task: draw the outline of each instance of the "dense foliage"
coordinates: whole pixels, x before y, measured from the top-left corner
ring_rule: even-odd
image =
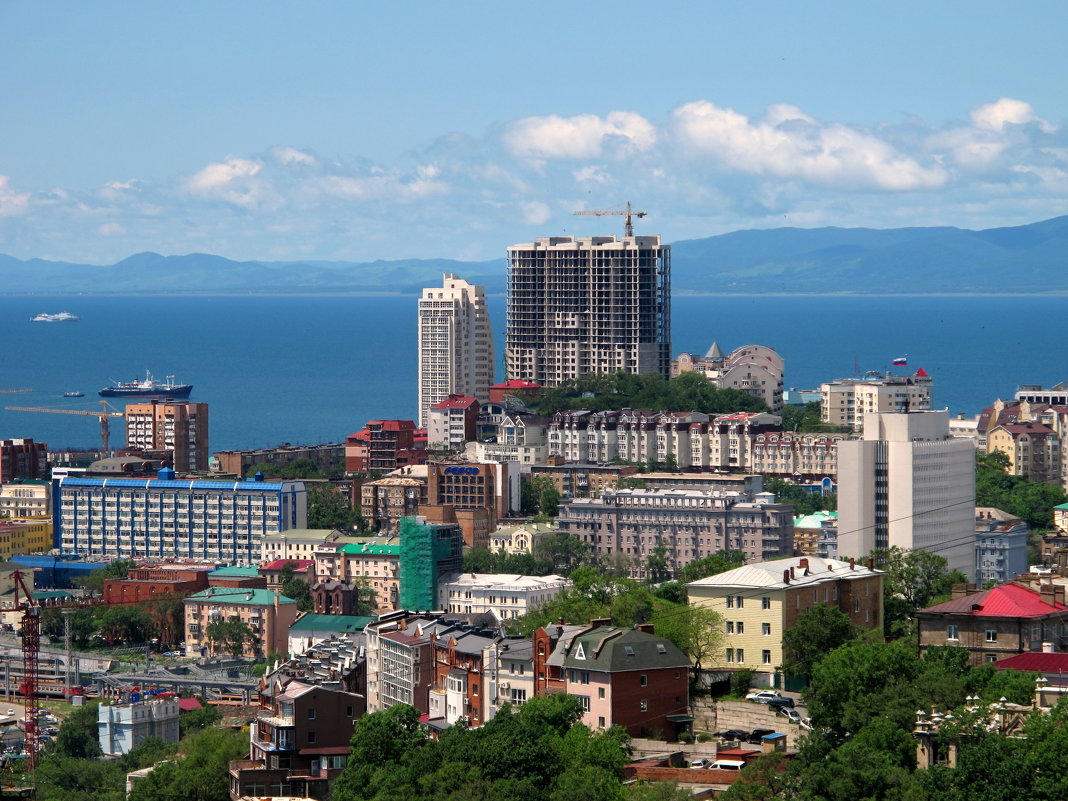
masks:
[[[1011,475],[1006,472],[1008,460],[1004,453],[977,454],[976,495],[976,505],[997,508],[1021,518],[1033,531],[1044,531],[1052,526],[1052,508],[1068,501],[1068,496],[1059,483],[1039,483],[1022,476]]]
[[[813,514],[820,511],[835,511],[837,507],[837,493],[826,493],[812,492],[777,477],[764,477],[764,489],[775,494],[777,502],[784,503],[789,503],[794,506],[795,516],[803,516]]]
[[[596,373],[587,374],[563,383],[557,387],[544,390],[537,402],[536,409],[540,414],[551,415],[559,411],[577,409],[600,411],[626,408],[659,411],[696,411],[711,414],[716,414],[742,411],[755,412],[767,411],[766,405],[758,399],[739,390],[718,388],[699,372],[688,372],[668,381],[659,374],[634,374],[619,372],[614,374]]]
[[[532,553],[509,554],[502,552],[494,552],[484,547],[471,548],[465,552],[463,567],[464,572],[485,573],[512,573],[524,575],[542,575],[557,574],[567,577],[578,567],[597,564],[597,560],[588,544],[573,535],[561,532],[547,537],[536,544]]]
[[[850,433],[851,429],[847,426],[842,426],[823,423],[821,419],[821,405],[819,401],[814,401],[800,407],[788,405],[784,407],[781,414],[782,426],[784,430],[800,433]]]
[[[833,650],[852,641],[859,633],[852,623],[849,616],[837,606],[818,604],[808,608],[799,614],[795,623],[784,631],[782,640],[785,657],[782,667],[784,674],[795,676],[809,676],[817,663]]]
[[[883,586],[884,610],[884,632],[889,637],[911,636],[914,613],[918,610],[948,599],[953,584],[966,583],[969,578],[958,571],[948,571],[948,563],[945,557],[919,549],[905,549],[896,546],[886,549],[876,549],[870,554],[875,567],[886,572]]]
[[[158,597],[136,605],[104,605],[76,608],[71,616],[71,633],[73,644],[82,649],[95,645],[143,645],[154,639],[168,644],[180,641],[184,626],[184,606],[180,598]],[[58,607],[49,607],[41,611],[42,632],[47,636],[58,639],[64,636],[65,628],[64,616]]]

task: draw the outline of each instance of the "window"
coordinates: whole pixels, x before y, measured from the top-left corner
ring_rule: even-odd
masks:
[[[736,649],[736,661],[740,663],[744,662],[744,649]]]
[[[734,608],[734,595],[726,595],[726,604],[727,608]]]
[[[648,686],[647,674],[640,674],[640,687],[644,687]]]
[[[744,622],[739,620],[736,624],[736,634],[744,634]]]
[[[644,712],[648,711],[648,699],[640,699],[639,705],[640,711]]]
[[[996,629],[986,629],[985,636],[986,642],[993,643],[997,643],[997,637],[998,633]]]
[[[307,743],[312,744],[316,742],[316,733],[313,731],[309,731],[307,734]]]
[[[762,651],[762,664],[767,665],[771,665],[771,651],[766,649]]]
[[[771,624],[766,622],[762,623],[762,635],[767,636],[771,635]]]
[[[316,710],[313,708],[309,708],[307,711],[307,718],[310,720],[314,720],[316,717]]]
[[[737,608],[743,608],[744,604],[744,596],[738,595],[736,599]]]
[[[606,692],[604,687],[599,687],[598,690],[598,698],[603,700],[606,696]]]
[[[598,721],[598,727],[601,728],[605,728],[605,717],[601,716],[599,716]]]
[[[762,597],[762,609],[766,610],[771,608],[771,597]]]
[[[725,652],[725,661],[728,663],[734,663],[734,648],[727,648]]]
[[[985,654],[985,661],[988,663],[993,663],[997,661],[997,654]]]
[[[353,715],[353,707],[351,706],[347,706],[346,709],[346,716],[351,718]]]
[[[734,621],[726,621],[726,630],[728,634],[734,634],[735,632],[734,625],[735,627]]]
[[[855,598],[854,603],[854,612],[859,614],[860,610],[860,600]]]

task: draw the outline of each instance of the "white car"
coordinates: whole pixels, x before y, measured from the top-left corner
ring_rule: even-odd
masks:
[[[773,699],[779,699],[783,698],[780,692],[773,690],[764,690],[749,693],[745,696],[745,700],[754,701],[761,703],[766,703]]]
[[[790,708],[781,708],[777,710],[779,714],[788,718],[791,722],[800,724],[802,719],[796,709]]]

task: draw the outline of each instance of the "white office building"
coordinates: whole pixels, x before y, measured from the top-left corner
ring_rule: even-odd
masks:
[[[509,574],[479,574],[470,573],[457,576],[442,584],[441,591],[440,607],[456,614],[492,614],[499,620],[515,619],[553,599],[559,592],[572,585],[570,581],[558,575],[532,576]]]
[[[134,692],[130,701],[110,704],[102,703],[98,709],[98,737],[100,746],[104,754],[126,754],[148,737],[158,738],[168,743],[177,743],[179,739],[179,708],[177,698],[173,696],[140,698]]]
[[[872,549],[896,546],[907,549],[923,549],[947,558],[949,570],[956,569],[973,578],[975,571],[975,448],[969,441],[949,436],[948,411],[867,413],[862,439],[838,442],[839,557],[865,557]]]
[[[419,427],[427,426],[428,409],[451,394],[474,395],[482,404],[489,401],[489,386],[494,383],[494,353],[491,326],[483,287],[473,285],[453,274],[445,274],[442,287],[425,288],[419,301],[418,311],[419,319],[418,344],[419,374]]]

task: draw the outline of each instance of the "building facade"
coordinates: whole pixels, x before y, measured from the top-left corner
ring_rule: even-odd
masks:
[[[425,437],[420,437],[420,431],[412,420],[373,420],[366,423],[362,430],[347,437],[345,447],[345,470],[350,473],[364,473],[372,471],[389,472],[401,467],[421,464],[426,461]]]
[[[44,443],[35,443],[33,439],[17,438],[0,440],[0,484],[5,484],[18,479],[48,479],[48,446]]]
[[[863,431],[867,414],[890,412],[925,411],[931,409],[932,379],[921,367],[914,376],[895,376],[889,373],[868,372],[863,378],[845,378],[821,384],[821,419],[824,423],[849,427],[858,432]]]
[[[187,402],[172,400],[152,400],[139,403],[128,403],[125,408],[126,436],[126,448],[149,451],[168,451],[171,455],[171,466],[176,472],[205,471],[209,469],[209,416],[207,403]]]
[[[473,395],[482,403],[489,402],[489,386],[494,383],[494,345],[484,287],[473,285],[453,274],[444,274],[443,286],[424,289],[418,305],[419,425],[428,426],[428,409],[451,394]]]
[[[177,557],[247,564],[259,561],[262,537],[292,528],[307,528],[307,499],[304,484],[298,481],[272,482],[251,480],[235,482],[177,480],[172,471],[162,470],[157,479],[113,479],[62,477],[53,483],[54,525],[54,546],[67,553],[129,558]]]
[[[287,443],[276,448],[253,449],[215,452],[209,463],[210,469],[245,477],[253,466],[264,463],[285,467],[295,461],[307,459],[315,464],[318,469],[325,472],[335,469],[344,469],[345,461],[345,444],[335,443],[316,445],[292,445]]]
[[[975,511],[976,545],[976,583],[983,587],[989,582],[1000,584],[1007,582],[1028,571],[1028,544],[1030,529],[1021,519],[1002,510],[990,507],[978,507]]]
[[[923,549],[947,558],[949,567],[972,577],[975,570],[975,449],[968,441],[948,436],[948,411],[866,413],[863,439],[839,442],[839,476],[838,491],[839,521],[838,554],[843,557],[865,558],[874,548]]]
[[[212,654],[229,654],[227,644],[210,640],[209,632],[212,622],[234,621],[246,624],[253,634],[252,640],[246,641],[242,655],[248,657],[266,657],[270,653],[288,653],[288,631],[298,615],[296,602],[278,593],[260,589],[227,588],[211,586],[184,599],[186,656],[199,656],[203,653]]]
[[[572,584],[569,580],[557,575],[533,576],[510,574],[485,574],[463,573],[442,584],[439,608],[455,614],[492,614],[496,620],[501,621],[518,618],[551,600],[560,592]]]
[[[9,518],[27,518],[50,517],[52,512],[51,497],[51,483],[46,480],[17,480],[13,482],[0,485],[0,515]]]
[[[646,578],[647,560],[662,548],[667,568],[673,576],[687,564],[723,550],[739,550],[745,552],[747,560],[760,561],[793,554],[793,505],[775,503],[774,495],[759,493],[752,501],[742,494],[705,492],[698,490],[679,490],[605,489],[597,499],[573,499],[561,504],[557,521],[561,532],[571,534],[590,545],[593,554],[623,562],[633,578]]]
[[[658,373],[668,378],[670,363],[670,248],[657,236],[589,237],[577,239],[571,236],[539,238],[533,242],[508,247],[507,290],[507,317],[505,355],[507,378],[532,381],[548,388],[587,373]]]
[[[98,739],[103,754],[127,754],[148,737],[158,738],[167,743],[176,744],[179,740],[179,710],[177,698],[169,694],[165,696],[151,696],[141,699],[138,693],[132,693],[129,700],[111,704],[102,703],[98,708]]]
[[[398,569],[400,593],[399,608],[414,610],[430,610],[436,607],[438,599],[438,586],[445,577],[459,573],[462,567],[463,535],[459,525],[430,523],[423,517],[409,517],[402,521],[400,532],[400,557]]]
[[[773,348],[757,345],[745,345],[734,350],[725,357],[716,342],[714,342],[703,357],[696,354],[684,353],[672,361],[671,376],[676,377],[686,372],[700,372],[720,389],[736,389],[761,400],[775,414],[780,414],[784,405],[784,392],[783,388],[784,360]]]
[[[450,394],[429,407],[425,413],[429,449],[435,451],[462,451],[466,442],[475,440],[479,416],[479,403],[476,397],[472,395]]]
[[[427,498],[427,483],[425,479],[409,476],[388,476],[383,478],[364,483],[361,488],[361,512],[374,530],[383,533],[394,533],[399,530],[400,522],[404,517],[416,515]]]

